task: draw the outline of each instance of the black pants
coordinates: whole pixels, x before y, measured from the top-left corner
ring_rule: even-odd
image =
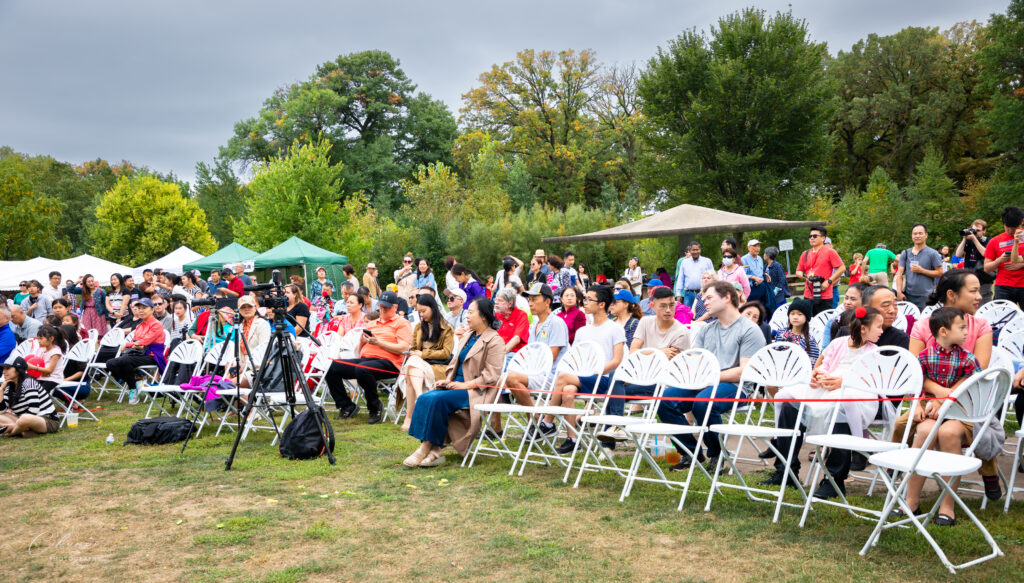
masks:
[[[138,367],[157,364],[155,360],[150,354],[130,354],[111,359],[106,363],[107,369],[113,378],[129,388],[134,388],[135,384],[135,372]]]
[[[998,285],[994,287],[994,299],[999,300],[1001,299],[1010,301],[1015,303],[1024,310],[1024,288],[1013,287]]]
[[[817,316],[816,315],[824,311],[832,309],[832,298],[822,299],[811,299],[813,315]]]
[[[826,461],[826,468],[838,484],[842,484],[849,475],[851,463],[851,454],[850,450],[830,449]],[[778,419],[777,426],[784,429],[795,429],[799,404],[789,403],[784,403],[777,410]],[[799,474],[800,466],[799,452],[803,442],[803,435],[802,433],[795,438],[794,454],[790,466],[794,474]],[[788,453],[790,445],[790,438],[780,438],[775,440],[777,449],[784,454]],[[845,423],[836,422],[834,427],[833,434],[851,435],[849,426]],[[783,472],[785,465],[783,457],[777,457],[775,463],[776,470]]]
[[[365,395],[367,406],[371,411],[379,411],[381,406],[377,390],[377,380],[397,377],[399,372],[389,360],[378,358],[358,358],[333,362],[326,373],[325,378],[331,395],[339,409],[352,403],[344,383],[345,379],[355,379]],[[357,367],[352,364],[362,365]]]

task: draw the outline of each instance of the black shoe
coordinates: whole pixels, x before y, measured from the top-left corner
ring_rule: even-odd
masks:
[[[767,486],[781,486],[785,480],[787,487],[799,489],[800,484],[791,477],[787,479],[788,474],[780,470],[776,470],[767,478],[759,482],[760,485]],[[795,473],[798,470],[794,470]]]
[[[993,501],[998,500],[1002,497],[1002,492],[998,476],[983,476],[985,494],[988,499]]]
[[[501,432],[496,432],[489,426],[484,429],[485,434],[489,439],[494,440],[498,440],[503,439],[504,434],[504,430],[499,431]]]
[[[764,460],[773,459],[776,457],[775,452],[770,449],[766,449],[768,450],[763,451],[758,454],[758,459]]]
[[[706,463],[704,464],[705,470],[709,473],[714,473],[719,461],[719,455],[708,456]]]
[[[368,408],[369,415],[368,424],[379,424],[382,420],[382,411],[379,405],[377,409]]]
[[[338,419],[348,419],[353,417],[359,412],[360,408],[357,404],[351,402],[348,404],[338,408]]]
[[[549,424],[541,421],[539,424],[533,426],[530,436],[531,439],[536,439],[540,436],[551,436],[557,434],[557,427],[553,424]]]
[[[681,461],[669,467],[669,471],[685,471],[689,469],[692,464],[692,460],[691,456],[685,453],[681,453]],[[698,452],[698,463],[704,462],[706,458],[702,452]]]
[[[563,455],[571,453],[574,449],[576,445],[576,441],[572,439],[566,438],[560,446],[555,449],[556,453]]]
[[[890,512],[890,518],[902,518],[906,517],[906,515],[901,507],[898,506]],[[919,505],[917,508],[913,509],[913,514],[916,516],[921,514]]]
[[[943,513],[939,513],[935,518],[932,523],[938,526],[956,526],[956,518]]]
[[[862,454],[858,452],[852,452],[850,471],[863,471],[867,468],[868,461],[867,457]]]
[[[823,479],[819,484],[818,488],[814,492],[814,497],[820,499],[830,499],[837,498],[840,491],[844,496],[846,495],[845,482],[837,481],[839,488],[839,492],[837,492],[830,482],[827,479]]]

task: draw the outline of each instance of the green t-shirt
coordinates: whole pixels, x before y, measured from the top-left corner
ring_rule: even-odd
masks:
[[[880,248],[875,248],[865,252],[865,259],[868,263],[868,274],[887,272],[889,264],[892,260],[896,259],[896,255],[891,250]]]

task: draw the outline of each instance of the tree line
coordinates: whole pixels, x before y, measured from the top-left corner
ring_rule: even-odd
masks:
[[[360,263],[371,260],[392,264],[408,250],[436,261],[451,252],[469,265],[490,268],[508,251],[528,257],[544,237],[605,228],[682,202],[781,219],[815,218],[830,221],[837,247],[845,253],[865,250],[880,242],[903,247],[913,221],[928,222],[933,242],[958,243],[957,231],[977,216],[994,223],[1002,206],[1018,203],[1024,182],[1024,0],[1012,0],[1005,13],[992,15],[987,23],[960,23],[946,31],[911,26],[887,37],[873,34],[834,55],[809,36],[807,23],[787,11],[771,15],[753,8],[727,15],[707,30],[685,30],[643,64],[605,64],[592,50],[524,51],[484,72],[462,98],[458,118],[445,104],[418,90],[395,57],[384,51],[358,51],[319,65],[307,80],[278,88],[255,115],[239,121],[214,160],[197,164],[195,185],[124,162],[114,166],[100,159],[77,166],[0,149],[0,211],[19,219],[3,221],[0,254],[6,260],[87,250],[114,261],[141,264],[185,242],[202,253],[235,240],[261,251],[294,234]],[[589,243],[573,250],[597,272],[621,271],[629,256],[638,255],[648,268],[675,265],[676,241]],[[169,214],[167,237],[139,247],[135,201],[158,199]]]

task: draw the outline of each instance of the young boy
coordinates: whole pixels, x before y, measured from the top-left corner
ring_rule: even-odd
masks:
[[[958,308],[944,307],[936,310],[930,316],[929,327],[935,339],[935,345],[926,348],[918,356],[924,377],[923,386],[924,392],[932,396],[942,398],[947,397],[966,379],[982,370],[977,358],[960,346],[966,339],[967,325],[963,312]],[[962,454],[962,443],[969,443],[973,438],[973,426],[957,420],[946,420],[932,445],[943,452]],[[939,410],[943,403],[941,400],[932,400],[917,408],[911,431],[914,435],[913,447],[921,447],[932,429]],[[941,526],[951,526],[955,524],[954,503],[952,497],[944,497],[934,524]],[[926,478],[916,474],[910,478],[907,493],[907,504],[917,510],[921,490]],[[983,476],[987,496],[992,486],[1001,495],[994,462],[985,462],[979,472]]]

